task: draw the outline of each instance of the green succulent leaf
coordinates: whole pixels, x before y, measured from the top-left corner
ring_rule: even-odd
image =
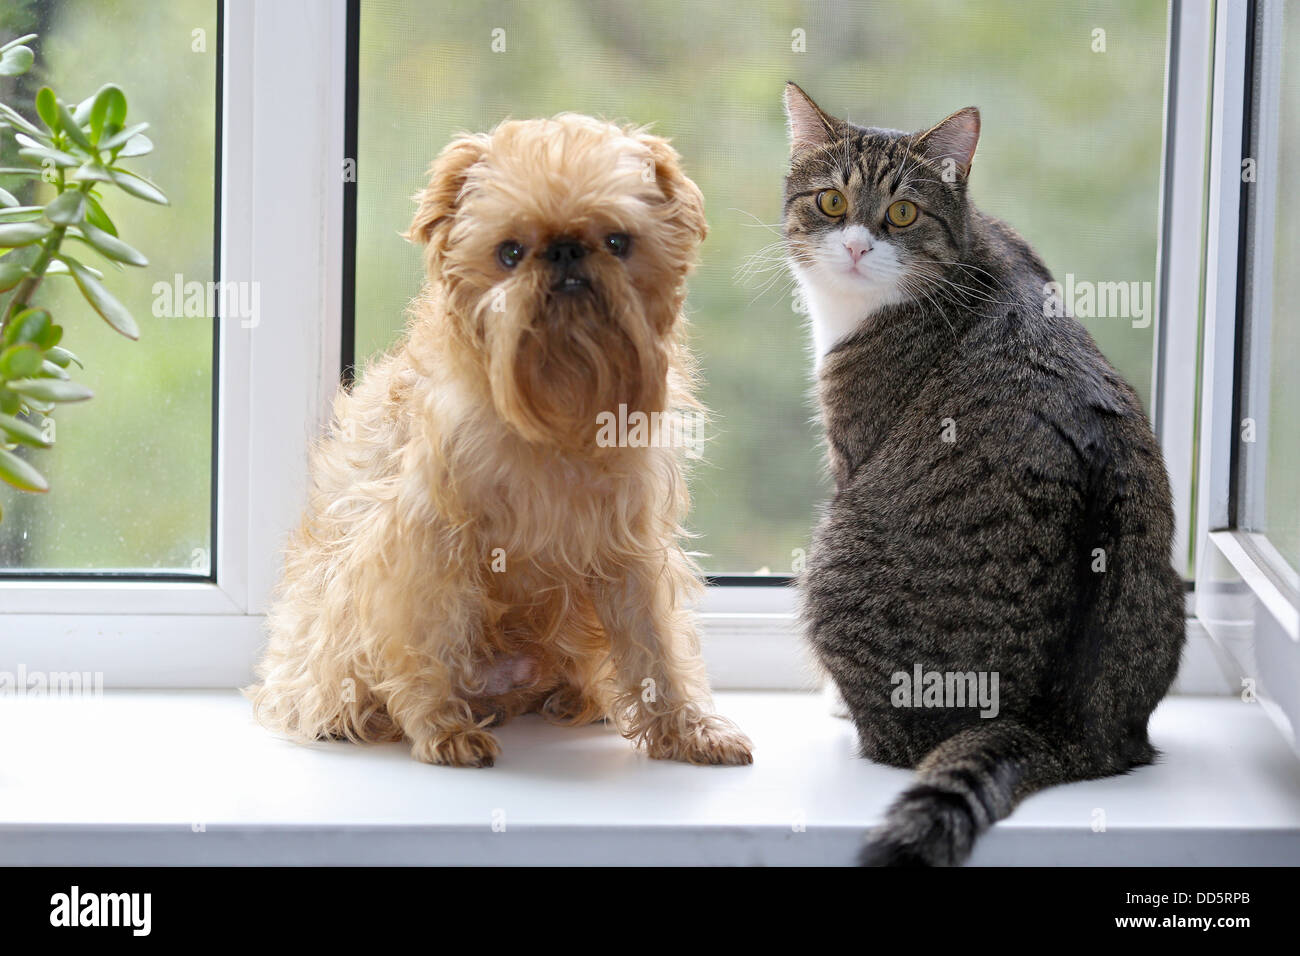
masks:
[[[45,135],[37,127],[28,121],[20,114],[4,103],[0,103],[0,120],[10,124],[16,129],[32,135]]]
[[[28,308],[19,311],[6,325],[1,343],[5,347],[29,343],[41,344],[53,323],[49,312],[41,308]]]
[[[52,323],[44,330],[35,343],[44,351],[57,346],[62,340],[64,331],[62,326]]]
[[[169,201],[158,187],[144,178],[135,175],[117,167],[110,167],[114,183],[128,193],[139,198],[162,205],[168,205]]]
[[[48,360],[43,360],[41,368],[38,374],[42,377],[49,378],[53,378],[66,381],[70,379],[69,373],[64,368],[53,362]]]
[[[34,52],[28,47],[19,45],[4,50],[0,55],[0,77],[9,76],[9,77],[22,75],[28,71],[34,62],[35,58]]]
[[[48,224],[34,221],[30,222],[6,223],[0,224],[0,248],[15,248],[38,242],[44,238],[51,232],[53,227]]]
[[[39,402],[58,403],[68,403],[84,401],[93,397],[93,392],[82,384],[69,381],[35,378],[27,378],[8,382],[8,388],[22,396]]]
[[[148,266],[148,260],[144,255],[120,239],[97,228],[88,222],[83,222],[79,227],[81,234],[90,245],[109,259],[139,267]]]
[[[22,491],[41,493],[49,491],[48,482],[34,467],[11,452],[0,448],[0,479]]]
[[[69,365],[74,363],[79,367],[84,369],[84,365],[78,357],[70,351],[60,346],[55,346],[47,351],[47,359],[60,367],[66,369]]]
[[[121,129],[126,123],[126,95],[120,86],[114,86],[112,82],[101,87],[90,110],[91,131],[95,131],[95,143],[99,143],[99,136],[106,128],[112,134]],[[104,114],[100,121],[99,130],[95,130],[95,117],[103,107]]]
[[[22,167],[0,167],[0,175],[11,176],[33,179],[41,179],[43,174],[42,170],[33,168],[28,166]],[[16,198],[13,204],[17,204]]]
[[[19,157],[34,161],[44,166],[47,160],[60,168],[80,167],[84,161],[64,151],[52,148],[40,147],[30,147],[18,150]]]
[[[45,216],[49,221],[58,225],[73,226],[82,222],[86,208],[85,195],[80,189],[71,189],[60,194],[45,207]]]
[[[33,148],[53,148],[54,144],[53,139],[43,133],[35,135],[29,135],[25,133],[19,132],[14,134],[16,142],[21,146]]]
[[[45,273],[46,277],[72,277],[72,270],[62,261],[62,254],[51,262]],[[82,268],[91,273],[94,277],[102,280],[104,276],[103,272],[92,266],[83,264]]]
[[[98,201],[93,195],[87,193],[87,202],[86,221],[97,228],[114,236],[119,235],[115,225],[107,215]]]
[[[125,100],[120,88],[109,84],[102,87],[96,94],[93,100],[89,116],[90,140],[98,145],[103,135],[106,125],[110,125],[108,117],[110,109],[109,100],[114,94],[123,101],[121,113],[125,115]]]
[[[7,292],[16,286],[29,275],[28,269],[25,263],[0,260],[0,292]]]
[[[80,167],[69,177],[72,181],[79,182],[91,181],[98,182],[112,182],[112,178],[106,167],[97,160],[89,160]]]
[[[60,121],[57,99],[51,88],[43,86],[38,92],[35,98],[35,104],[37,112],[42,121],[51,132],[58,132]]]
[[[62,130],[74,144],[89,153],[94,153],[94,148],[90,140],[82,129],[80,124],[64,104],[58,103],[60,124]]]
[[[137,323],[128,310],[103,286],[101,282],[78,261],[67,256],[60,256],[72,272],[73,277],[83,295],[99,315],[113,328],[121,334],[133,340],[138,340],[140,333]]]
[[[98,146],[102,150],[113,150],[124,145],[135,136],[144,132],[150,126],[146,121],[126,128],[101,141]]]
[[[88,122],[93,105],[94,99],[94,94],[82,100],[72,111],[72,115],[74,119],[79,126],[83,126]]]
[[[10,442],[40,448],[52,448],[52,443],[47,441],[42,431],[30,423],[14,416],[0,413],[0,431]]]
[[[0,46],[0,54],[14,47],[21,45],[25,45],[39,36],[35,33],[30,33],[11,40]]]
[[[136,135],[131,138],[117,154],[117,158],[129,158],[147,155],[153,151],[154,146],[152,140],[143,135]]]
[[[22,379],[36,375],[40,370],[43,360],[42,349],[31,342],[10,346],[0,353],[0,379]]]
[[[0,207],[10,207],[19,205],[19,200],[6,190],[0,187]]]
[[[44,211],[44,207],[28,206],[16,206],[12,207],[0,208],[0,222],[28,221],[39,218]]]

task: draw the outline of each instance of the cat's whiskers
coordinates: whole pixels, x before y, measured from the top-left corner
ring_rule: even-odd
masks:
[[[759,276],[766,276],[748,305],[753,306],[776,287],[778,297],[782,297],[798,282],[793,270],[794,264],[810,267],[815,264],[814,258],[806,252],[789,248],[783,239],[769,244],[750,254],[737,271],[736,280],[738,284],[745,285]]]
[[[750,301],[748,305],[753,306],[779,283],[776,294],[776,298],[782,298],[796,284],[797,280],[793,274],[786,275],[783,282],[779,272],[769,278]]]
[[[930,259],[929,262],[934,264],[943,265],[954,266],[981,273],[987,276],[991,279],[997,279],[996,275],[988,271],[963,261],[957,260],[946,260]]]
[[[756,252],[747,257],[735,274],[735,281],[740,285],[747,285],[762,276],[765,280],[762,291],[766,291],[770,283],[781,278],[790,267],[790,258],[783,249],[781,252],[768,248]]]
[[[729,211],[737,212],[750,217],[754,222],[741,224],[747,227],[761,227],[784,239],[783,234],[781,231],[782,223],[767,224],[754,214],[742,209],[735,207],[729,207]]]
[[[923,299],[926,305],[942,318],[956,341],[958,336],[955,328],[949,320],[941,303],[936,301],[925,287],[915,280],[914,275],[904,275],[897,280],[900,287],[906,294]]]
[[[762,247],[747,256],[738,270],[737,276],[748,275],[756,271],[765,271],[770,268],[784,264],[788,256],[785,240],[778,240]]]
[[[990,294],[992,291],[961,283],[947,277],[941,272],[926,267],[931,264],[943,264],[969,268],[995,278],[984,270],[958,262],[945,263],[941,260],[932,260],[928,263],[916,264],[912,266],[913,275],[949,286],[959,294],[991,304],[1013,306],[1017,303],[999,298]]]

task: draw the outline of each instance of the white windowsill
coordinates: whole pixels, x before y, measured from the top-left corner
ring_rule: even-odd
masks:
[[[102,699],[0,698],[0,726],[7,727],[5,760],[0,764],[0,864],[848,864],[866,831],[910,775],[858,759],[851,723],[829,716],[820,696],[791,692],[719,693],[718,708],[738,721],[756,743],[756,764],[745,768],[703,768],[647,760],[607,727],[557,728],[526,717],[499,731],[505,753],[491,770],[434,768],[411,761],[402,745],[361,747],[338,742],[304,747],[274,738],[252,722],[247,702],[232,691],[107,691]],[[979,843],[973,864],[1207,865],[1300,863],[1300,766],[1261,709],[1232,698],[1173,697],[1164,703],[1153,718],[1152,735],[1165,761],[1127,776],[1060,787],[1033,797]],[[1091,830],[1096,809],[1105,812],[1106,833]]]

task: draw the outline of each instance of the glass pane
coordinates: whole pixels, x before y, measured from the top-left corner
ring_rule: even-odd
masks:
[[[1300,570],[1300,436],[1296,418],[1300,405],[1300,325],[1294,307],[1300,296],[1300,199],[1289,179],[1300,160],[1300,8],[1291,4],[1274,8],[1278,15],[1269,28],[1280,30],[1279,54],[1273,54],[1281,72],[1276,103],[1276,158],[1260,157],[1255,213],[1261,233],[1253,259],[1255,288],[1247,341],[1249,381],[1245,390],[1242,430],[1246,508],[1241,523],[1249,530],[1265,533],[1273,548],[1296,570]],[[1258,117],[1261,125],[1270,124],[1272,117]]]
[[[925,128],[966,104],[981,106],[984,130],[973,177],[973,197],[985,211],[1008,220],[1033,243],[1062,282],[1141,282],[1149,295],[1155,276],[1166,33],[1165,0],[1039,3],[875,2],[805,4],[791,0],[754,0],[745,4],[606,0],[582,5],[504,4],[363,0],[361,14],[356,353],[360,362],[389,344],[402,328],[402,310],[421,282],[420,255],[400,240],[428,162],[458,129],[486,130],[503,119],[572,110],[648,124],[672,138],[705,195],[711,230],[689,292],[693,334],[718,432],[695,479],[692,522],[708,571],[789,573],[827,492],[810,394],[807,336],[784,275],[740,278],[746,260],[775,239],[788,152],[781,98],[784,80],[795,79],[824,106],[859,123],[907,129]],[[1084,319],[1103,349],[1148,402],[1152,366],[1152,331],[1149,313]]]
[[[78,241],[62,250],[104,272],[107,288],[133,313],[142,333],[135,343],[113,332],[88,306],[67,278],[47,278],[34,297],[65,328],[64,343],[86,363],[73,377],[94,390],[92,401],[57,408],[55,448],[22,454],[50,480],[48,495],[23,494],[0,483],[0,569],[210,573],[214,323],[211,315],[186,316],[163,290],[213,280],[217,57],[216,4],[208,0],[49,0],[0,6],[0,42],[35,32],[36,66],[27,75],[0,80],[0,99],[34,121],[33,96],[43,85],[74,105],[110,81],[122,87],[128,100],[128,123],[149,122],[154,152],[121,163],[161,186],[171,205],[156,205],[104,188],[104,207],[122,238],[149,258],[148,267],[119,269]],[[48,202],[53,186],[0,174],[0,185],[26,204]],[[12,133],[0,130],[0,166],[12,166],[17,159]]]

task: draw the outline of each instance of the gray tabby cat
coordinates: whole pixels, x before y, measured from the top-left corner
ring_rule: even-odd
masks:
[[[808,568],[800,583],[807,636],[849,707],[866,758],[917,769],[919,780],[894,803],[860,855],[866,865],[955,865],[967,859],[976,838],[1026,796],[1050,785],[1127,772],[1157,757],[1146,732],[1149,716],[1176,676],[1184,637],[1183,585],[1170,562],[1173,514],[1161,453],[1133,390],[1102,356],[1088,333],[1047,294],[1052,277],[1033,249],[1007,225],[976,210],[967,197],[967,181],[979,134],[979,112],[964,108],[930,130],[912,134],[855,126],[825,113],[792,83],[785,96],[792,141],[791,169],[785,184],[784,229],[791,265],[810,309],[819,376],[819,392],[835,492],[814,537]]]

